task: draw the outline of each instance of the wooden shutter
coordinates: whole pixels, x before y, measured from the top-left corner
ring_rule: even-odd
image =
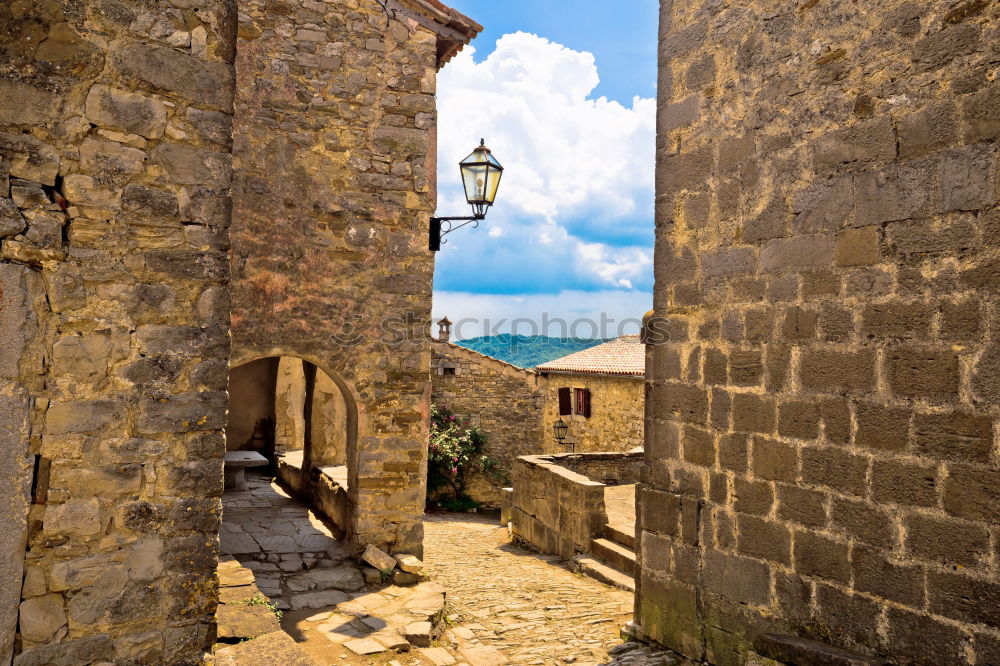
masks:
[[[591,393],[590,389],[583,389],[583,406],[582,415],[586,418],[591,418]]]
[[[572,396],[570,388],[558,388],[559,406],[559,415],[572,415]]]

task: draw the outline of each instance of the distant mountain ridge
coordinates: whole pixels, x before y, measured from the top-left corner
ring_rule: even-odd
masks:
[[[495,336],[482,336],[453,342],[458,345],[522,368],[533,368],[537,366],[576,352],[593,347],[608,341],[608,339],[555,338],[546,336],[527,336],[503,334]]]

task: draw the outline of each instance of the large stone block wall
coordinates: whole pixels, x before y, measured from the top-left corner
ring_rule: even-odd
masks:
[[[663,0],[662,9],[655,308],[676,334],[655,346],[648,370],[647,461],[639,500],[641,561],[636,611],[646,634],[690,656],[721,664],[747,664],[755,636],[768,631],[796,633],[907,664],[1000,664],[1000,577],[997,573],[1000,484],[997,431],[1000,403],[998,150],[1000,89],[997,73],[1000,9],[990,2],[812,0],[805,2]]]
[[[645,385],[642,377],[552,373],[546,376],[544,423],[546,438],[554,450],[566,450],[572,440],[576,452],[609,452],[624,451],[643,446],[643,422]],[[560,416],[558,390],[563,387],[589,389],[591,393],[591,415],[588,419],[580,415]],[[553,427],[560,418],[569,425],[568,435],[561,448],[553,438]]]
[[[499,474],[509,478],[517,457],[556,451],[548,449],[543,424],[545,397],[545,380],[537,374],[447,342],[434,342],[433,347],[432,372],[432,400],[434,404],[446,407],[454,413],[470,419],[487,437],[487,455],[497,460]],[[500,503],[500,490],[507,481],[480,474],[470,481],[468,494],[483,505],[497,507]]]
[[[302,357],[328,374],[341,388],[352,413],[347,440],[348,485],[354,510],[347,532],[358,548],[370,542],[392,552],[420,553],[426,480],[426,443],[430,395],[430,315],[434,257],[427,247],[427,224],[435,206],[436,133],[436,72],[447,56],[471,37],[456,31],[461,21],[435,4],[417,0],[389,3],[389,12],[373,0],[310,2],[250,0],[240,3],[236,106],[233,253],[233,344],[236,363],[272,356]],[[312,468],[309,450],[304,465]]]
[[[542,551],[568,559],[579,553],[589,552],[591,539],[599,534],[607,520],[604,493],[605,485],[563,465],[568,455],[538,456],[521,456],[516,460],[512,472],[512,498],[511,521],[514,536]]]
[[[7,2],[0,6],[0,408],[0,519],[0,662],[22,664],[193,663],[212,642],[214,611],[229,344],[226,299],[230,161],[226,151],[234,89],[235,3],[212,0],[158,3],[86,0],[79,2]]]

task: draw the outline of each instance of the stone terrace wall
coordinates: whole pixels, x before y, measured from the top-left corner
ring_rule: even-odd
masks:
[[[595,481],[613,485],[632,484],[639,482],[641,469],[644,461],[644,452],[639,452],[629,453],[598,453],[564,454],[558,458],[561,466]]]
[[[356,415],[357,433],[348,435],[349,486],[355,511],[347,531],[359,548],[370,542],[392,552],[421,553],[426,477],[426,442],[430,392],[430,343],[425,334],[430,321],[433,255],[427,248],[427,222],[435,207],[436,131],[435,87],[441,34],[455,31],[431,21],[396,2],[394,20],[375,1],[295,2],[288,0],[249,0],[240,3],[234,155],[236,160],[233,244],[233,354],[239,363],[268,356],[295,356],[311,361],[337,382]]]
[[[642,377],[619,377],[583,374],[552,373],[547,375],[545,405],[544,430],[549,441],[555,446],[552,427],[560,418],[571,427],[563,447],[567,447],[570,440],[575,441],[575,452],[588,452],[626,451],[643,445],[643,412],[645,385]],[[590,418],[576,415],[560,417],[558,391],[560,387],[586,388],[591,390],[592,414]]]
[[[432,402],[445,406],[456,414],[471,418],[488,438],[487,454],[496,459],[503,474],[509,477],[516,457],[553,451],[545,447],[555,443],[546,439],[542,421],[544,401],[544,379],[532,371],[524,370],[447,342],[435,342],[432,346]],[[499,506],[501,483],[485,478],[475,477],[470,483],[469,494],[476,500],[488,506]],[[446,367],[454,369],[455,375],[443,374]]]
[[[996,433],[1000,407],[1000,213],[997,209],[997,138],[1000,133],[1000,7],[991,2],[812,0],[808,2],[663,0],[657,201],[656,312],[681,330],[670,343],[657,344],[648,372],[650,395],[645,486],[641,492],[641,575],[637,609],[645,633],[689,656],[721,664],[745,664],[753,637],[765,631],[792,632],[911,664],[1000,664],[1000,621],[997,537],[1000,532],[1000,478]]]
[[[607,520],[604,496],[605,485],[589,478],[562,465],[563,455],[547,456],[523,456],[515,461],[512,476],[513,491],[511,520],[514,536],[545,552],[568,559],[581,552],[589,552],[591,538],[600,533]]]
[[[7,663],[13,648],[16,664],[193,663],[212,640],[226,401],[228,318],[225,295],[230,160],[225,153],[233,102],[234,3],[211,0],[160,3],[85,0],[80,2],[5,2],[0,7],[0,347],[0,520],[0,662]]]

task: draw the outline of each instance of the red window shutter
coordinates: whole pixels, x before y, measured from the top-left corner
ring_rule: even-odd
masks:
[[[559,412],[560,416],[565,415],[572,415],[572,402],[571,389],[567,387],[558,389],[559,405]]]
[[[586,419],[591,417],[591,393],[590,389],[583,389],[583,415]]]

